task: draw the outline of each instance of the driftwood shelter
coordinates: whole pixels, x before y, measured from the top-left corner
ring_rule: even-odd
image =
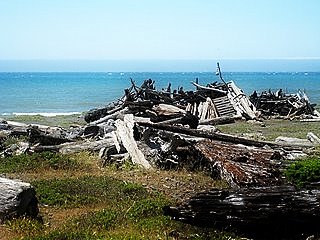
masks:
[[[215,125],[229,123],[238,120],[257,120],[262,117],[275,115],[276,107],[268,112],[263,109],[272,104],[278,105],[276,98],[269,102],[269,97],[255,95],[249,98],[233,81],[225,82],[219,72],[221,81],[202,86],[197,79],[193,83],[196,91],[172,90],[170,84],[166,90],[156,90],[155,81],[147,78],[140,87],[131,79],[131,86],[124,90],[123,98],[103,108],[90,110],[84,117],[88,125],[67,129],[37,125],[29,125],[6,121],[1,121],[0,128],[3,136],[26,136],[28,140],[0,151],[3,156],[15,154],[44,151],[53,151],[65,154],[86,150],[99,152],[102,165],[121,162],[127,158],[145,169],[182,167],[192,170],[202,170],[214,178],[223,179],[230,185],[230,190],[212,190],[206,193],[200,193],[180,206],[167,208],[166,213],[176,219],[191,223],[204,222],[214,226],[219,225],[243,228],[244,225],[249,226],[258,219],[261,227],[281,215],[288,225],[293,218],[303,216],[303,225],[319,219],[319,194],[315,190],[311,195],[306,191],[300,191],[284,185],[281,172],[284,161],[298,154],[304,154],[304,150],[320,144],[318,136],[310,134],[312,140],[301,143],[297,141],[291,142],[287,140],[275,142],[254,140],[221,133],[216,130]],[[290,117],[306,115],[317,120],[317,113],[304,96],[303,105],[293,101],[291,96],[286,102],[291,106],[284,115]],[[273,214],[267,214],[271,208],[278,209],[280,205],[281,209]],[[295,215],[290,215],[290,206],[295,206]],[[310,203],[316,213],[306,211]],[[311,224],[312,228],[307,231],[313,233],[315,225]],[[281,96],[280,104],[283,104],[285,96]],[[263,214],[257,214],[259,208]]]

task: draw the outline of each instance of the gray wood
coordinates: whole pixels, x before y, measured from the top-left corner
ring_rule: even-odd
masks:
[[[36,197],[36,193],[33,187],[28,183],[23,182],[16,180],[12,180],[5,178],[0,178],[0,221],[7,219],[9,219],[13,217],[24,216],[36,217],[39,213],[38,206],[38,201]]]

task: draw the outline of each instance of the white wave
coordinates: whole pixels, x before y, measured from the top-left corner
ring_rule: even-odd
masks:
[[[47,117],[62,116],[68,116],[72,115],[81,114],[81,112],[63,112],[47,113],[31,113],[17,112],[13,112],[12,115],[19,116],[34,116],[39,115]],[[8,115],[10,114],[5,114]]]

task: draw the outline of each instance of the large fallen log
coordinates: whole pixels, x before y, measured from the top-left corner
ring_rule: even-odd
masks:
[[[320,232],[320,190],[298,190],[291,186],[268,186],[270,187],[249,188],[245,188],[229,190],[215,190],[199,193],[177,207],[168,207],[164,209],[166,214],[170,216],[174,219],[195,225],[210,227],[215,227],[238,231],[256,239],[302,239],[300,234],[315,234]]]
[[[185,127],[172,126],[167,124],[143,122],[135,122],[142,126],[173,132],[178,133],[199,137],[226,142],[229,142],[237,144],[242,144],[252,146],[262,147],[267,146],[276,148],[295,149],[299,149],[309,147],[313,147],[314,145],[310,143],[310,145],[304,145],[306,144],[301,145],[293,143],[287,144],[289,143],[279,143],[267,141],[261,141],[239,137],[228,134],[221,133],[215,132],[206,132],[201,130],[185,128]]]
[[[279,159],[280,154],[275,151],[252,147],[246,147],[242,145],[228,144],[221,143],[217,141],[210,141],[206,140],[204,141],[200,141],[193,145],[192,152],[198,156],[197,159],[201,159],[201,164],[205,166],[205,167],[212,177],[225,180],[233,187],[253,186],[274,184],[280,182],[280,173],[279,168],[280,164]]]
[[[23,182],[16,180],[12,180],[5,178],[0,178],[0,222],[6,219],[11,219],[9,218],[23,216],[37,217],[39,212],[38,205],[38,201],[36,197],[36,193],[33,187],[28,183]]]

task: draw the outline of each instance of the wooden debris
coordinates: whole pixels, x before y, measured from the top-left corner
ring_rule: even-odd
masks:
[[[203,165],[207,166],[210,172],[210,175],[216,178],[225,180],[233,187],[250,186],[267,185],[279,182],[280,174],[279,167],[280,163],[279,158],[280,154],[272,150],[267,150],[259,148],[246,147],[241,145],[233,145],[204,140],[196,143],[194,147],[195,151],[201,159]]]
[[[17,180],[13,180],[5,178],[0,178],[0,222],[6,219],[10,219],[10,218],[22,216],[37,217],[39,212],[38,206],[38,202],[34,188],[28,183],[22,182]]]
[[[32,147],[31,148],[32,151],[37,152],[48,151],[59,152],[63,154],[68,154],[75,153],[83,151],[96,151],[98,152],[101,148],[109,146],[114,145],[114,143],[111,137],[107,138],[105,138],[101,140],[81,141],[72,143],[65,143],[63,144],[50,146],[36,145]]]
[[[164,209],[166,214],[170,216],[174,219],[198,226],[215,227],[237,231],[253,239],[301,239],[301,234],[315,234],[319,233],[320,212],[320,191],[316,189],[312,190],[298,190],[291,186],[283,185],[281,186],[273,186],[224,190],[213,190],[199,193],[177,207],[168,207]]]
[[[315,119],[319,118],[318,113],[315,109],[315,104],[311,104],[306,94],[300,91],[295,94],[288,94],[284,93],[282,89],[280,89],[276,92],[272,92],[271,90],[262,92],[259,96],[256,91],[249,97],[251,102],[255,105],[256,109],[261,112],[263,116],[270,117],[280,117],[289,119],[296,118],[301,118],[305,119],[306,118]]]
[[[125,115],[124,120],[116,120],[117,134],[120,138],[123,145],[128,152],[130,156],[133,163],[141,166],[145,168],[146,169],[150,169],[152,168],[150,164],[145,158],[142,152],[138,148],[136,141],[134,140],[133,133],[134,122],[133,121],[133,115]]]

